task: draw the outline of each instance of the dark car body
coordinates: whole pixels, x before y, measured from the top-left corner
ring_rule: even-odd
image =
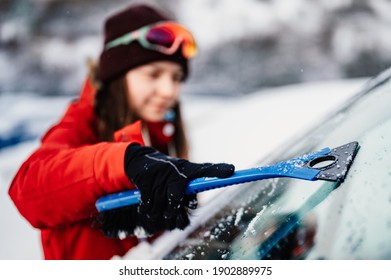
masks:
[[[191,234],[164,258],[167,259],[391,259],[391,68],[368,81],[363,90],[317,126],[274,156],[260,163],[264,165],[281,161],[328,147],[333,148],[354,141],[358,141],[360,148],[348,174],[343,183],[323,181],[308,181],[284,178],[263,180],[245,184],[232,190],[222,191],[215,200],[210,202],[208,216]]]

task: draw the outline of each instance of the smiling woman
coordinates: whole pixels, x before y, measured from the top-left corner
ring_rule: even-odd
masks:
[[[180,112],[179,95],[180,85],[188,76],[188,61],[195,53],[195,43],[190,32],[178,24],[174,24],[164,15],[150,6],[142,5],[131,5],[112,15],[104,23],[104,43],[98,62],[85,82],[79,98],[70,104],[60,121],[45,133],[40,145],[20,167],[9,189],[9,194],[20,213],[34,227],[40,229],[43,251],[46,259],[109,259],[117,255],[122,256],[140,241],[135,233],[142,231],[151,238],[165,230],[184,229],[190,224],[188,209],[197,207],[197,195],[185,197],[185,187],[189,181],[199,177],[228,177],[235,171],[232,164],[193,163],[188,160],[188,148]],[[127,208],[110,215],[98,215],[95,205],[96,200],[103,195],[135,188],[139,189],[142,201],[138,207]],[[144,36],[157,32],[160,36]],[[131,40],[121,41],[130,34]],[[146,33],[139,32],[141,27]]]

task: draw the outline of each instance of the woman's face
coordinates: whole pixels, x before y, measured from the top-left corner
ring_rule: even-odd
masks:
[[[148,121],[160,121],[164,120],[166,112],[175,105],[178,99],[181,82],[183,75],[182,67],[176,63],[165,61],[160,61],[147,64],[136,68],[129,71],[126,75],[129,105],[133,111],[142,119]]]

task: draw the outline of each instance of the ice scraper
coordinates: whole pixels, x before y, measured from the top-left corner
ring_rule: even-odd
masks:
[[[190,181],[184,194],[189,195],[194,194],[209,190],[237,184],[266,179],[281,177],[286,177],[310,181],[321,180],[343,182],[346,176],[354,158],[359,148],[358,142],[352,142],[332,149],[328,148],[324,148],[318,151],[297,157],[271,165],[236,171],[231,177],[225,178],[200,178]],[[140,193],[137,189],[106,195],[96,201],[96,207],[99,213],[119,208],[138,204],[140,200]]]

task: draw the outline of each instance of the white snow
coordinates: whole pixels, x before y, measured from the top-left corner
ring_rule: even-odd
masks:
[[[260,218],[264,212],[267,208],[266,204],[265,206],[264,204],[262,208],[250,222],[245,232],[244,231],[244,236],[248,236],[251,233],[253,235],[257,234],[256,233],[256,231],[255,227],[257,223],[257,222]]]
[[[244,208],[242,207],[240,207],[237,211],[235,220],[234,225],[237,226],[238,226],[242,218],[244,212]]]

